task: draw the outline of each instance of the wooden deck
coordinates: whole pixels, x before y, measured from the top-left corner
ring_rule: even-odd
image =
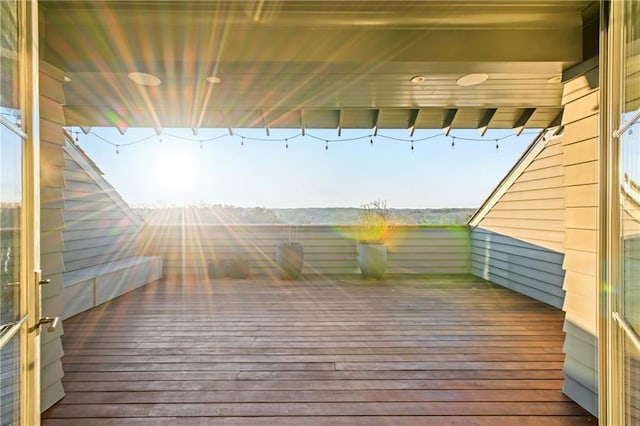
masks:
[[[64,381],[67,397],[43,414],[43,425],[297,425],[573,425],[596,424],[596,420],[562,394],[563,312],[471,276],[391,277],[377,283],[351,276],[331,278],[316,277],[293,283],[267,278],[204,280],[166,280],[149,285],[64,322]]]

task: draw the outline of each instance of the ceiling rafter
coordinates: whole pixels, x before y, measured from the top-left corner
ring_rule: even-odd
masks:
[[[414,134],[416,128],[416,124],[420,111],[420,109],[411,109],[409,113],[409,120],[408,125],[409,135],[412,137]]]
[[[373,124],[372,128],[373,132],[373,136],[377,136],[379,125],[380,109],[375,109],[373,112]]]
[[[268,136],[270,136],[270,132],[269,123],[267,120],[266,115],[264,110],[262,110],[261,113],[261,115],[263,123],[263,127],[265,128],[266,134]]]
[[[491,121],[497,110],[497,108],[489,108],[487,109],[486,109],[480,122],[478,128],[479,131],[481,136],[484,136],[488,128]]]
[[[458,109],[454,108],[448,110],[443,123],[443,128],[445,136],[448,136],[452,128],[452,125],[456,115],[458,111]]]
[[[520,136],[526,125],[529,121],[535,112],[537,108],[525,108],[514,124],[514,128],[516,136]]]
[[[233,136],[234,135],[233,131],[233,127],[230,119],[229,116],[226,111],[222,111],[222,114],[229,133],[229,136]]]

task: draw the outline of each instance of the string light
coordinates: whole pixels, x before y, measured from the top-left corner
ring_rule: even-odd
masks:
[[[116,145],[116,155],[119,154],[119,145]]]
[[[78,138],[79,132],[76,132],[75,135],[75,142],[79,142],[79,136]]]
[[[246,136],[234,131],[233,136],[229,136],[228,131],[213,137],[204,139],[186,137],[178,134],[164,133],[159,135],[154,134],[124,143],[120,142],[116,143],[109,140],[94,131],[90,131],[86,133],[95,137],[115,147],[118,154],[121,147],[138,144],[153,138],[157,135],[161,144],[163,136],[168,136],[173,139],[178,139],[190,142],[198,143],[202,150],[205,143],[224,138],[240,137],[241,141],[241,146],[244,146],[246,140],[269,142],[283,141],[287,149],[289,140],[301,137],[317,140],[325,143],[325,150],[328,150],[328,144],[331,142],[343,142],[360,141],[368,139],[371,146],[373,146],[373,134],[368,134],[356,137],[346,138],[327,139],[311,134],[307,130],[304,134],[299,133],[282,138],[274,138],[252,137]],[[376,137],[385,139],[390,141],[410,143],[411,150],[415,150],[415,144],[438,138],[451,137],[451,147],[454,148],[457,140],[480,142],[494,141],[497,150],[501,140],[517,137],[515,134],[509,134],[502,137],[490,139],[486,138],[468,138],[460,136],[446,135],[439,133],[434,134],[420,138],[405,139],[377,133]],[[77,142],[79,131],[68,131],[74,136]],[[530,135],[537,134],[540,132],[524,132],[520,135]]]

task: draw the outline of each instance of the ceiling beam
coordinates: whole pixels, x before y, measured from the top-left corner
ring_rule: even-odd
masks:
[[[223,117],[228,130],[229,136],[234,136],[232,123],[226,111],[222,111]]]
[[[484,114],[480,122],[478,129],[479,131],[481,136],[484,136],[489,126],[491,120],[495,114],[497,110],[497,108],[489,108],[487,109],[486,109]]]
[[[516,136],[520,136],[526,125],[536,110],[536,108],[525,108],[514,124],[514,130]]]
[[[126,132],[128,128],[128,125],[121,120],[118,120],[115,124],[115,126],[117,129],[121,134],[121,135],[125,135]]]
[[[458,111],[458,109],[453,108],[455,109],[449,109],[446,116],[444,121],[443,124],[444,136],[448,136],[452,128],[452,124],[456,115]]]
[[[555,117],[552,121],[548,126],[548,128],[551,128],[562,125],[562,121],[564,110],[561,110]]]
[[[262,110],[261,113],[263,124],[264,127],[266,132],[266,134],[269,138],[270,134],[269,124],[267,121],[266,116],[264,110]]]
[[[378,131],[379,127],[379,123],[380,109],[377,109],[373,111],[373,124],[372,128],[373,132],[373,136],[377,136]]]
[[[409,136],[413,136],[415,131],[417,119],[420,112],[420,109],[411,109],[409,113],[409,119],[408,124]]]

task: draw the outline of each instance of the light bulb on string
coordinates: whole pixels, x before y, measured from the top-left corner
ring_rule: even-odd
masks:
[[[498,139],[495,140],[496,144],[496,149],[499,149],[499,146]]]
[[[411,149],[413,152],[414,148],[414,142],[415,141],[411,140]]]
[[[242,137],[241,140],[241,146],[244,146],[244,137]]]
[[[373,145],[373,139],[374,138],[370,137],[370,145]]]
[[[288,143],[288,139],[285,139],[285,147],[287,150],[289,146]]]
[[[203,148],[203,144],[201,140],[200,142],[200,148],[202,151]]]
[[[455,137],[452,137],[452,140],[451,145],[452,149],[455,148]]]
[[[79,142],[79,136],[78,138],[79,132],[77,131],[75,135],[75,142]]]
[[[328,150],[328,140],[325,140],[325,150]]]
[[[116,145],[116,154],[119,154],[119,145]]]
[[[159,143],[162,143],[162,135],[159,135]]]

